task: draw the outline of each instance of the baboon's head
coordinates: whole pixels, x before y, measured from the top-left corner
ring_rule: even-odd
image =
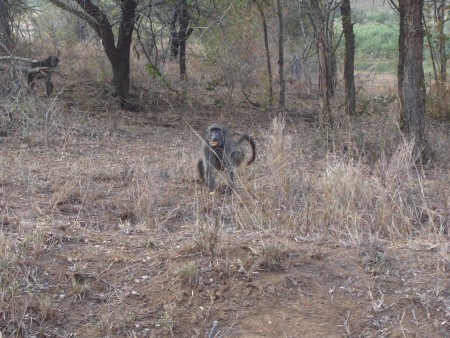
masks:
[[[46,60],[47,65],[52,68],[56,68],[59,62],[59,58],[56,56],[49,56]]]
[[[208,135],[209,145],[214,148],[219,148],[223,147],[224,143],[224,137],[226,133],[225,129],[221,126],[217,124],[212,124],[208,129]]]

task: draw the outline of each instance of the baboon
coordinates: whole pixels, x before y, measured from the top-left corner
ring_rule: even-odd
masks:
[[[37,79],[45,77],[45,81],[46,91],[47,96],[51,96],[50,95],[53,89],[53,85],[51,81],[52,74],[52,70],[57,67],[60,59],[56,56],[50,56],[46,59],[41,61],[31,61],[31,67],[36,68],[50,68],[51,70],[47,72],[31,73],[27,73],[27,84],[32,91],[34,89],[35,79]]]
[[[228,184],[227,188],[233,189],[235,184],[234,175],[235,169],[243,162],[245,155],[241,145],[244,140],[250,143],[252,150],[252,155],[247,164],[248,165],[254,161],[256,156],[256,149],[254,139],[247,133],[243,133],[236,142],[226,128],[218,123],[215,123],[206,128],[201,144],[201,154],[202,158],[198,161],[197,167],[201,179],[209,188],[210,194],[214,194],[215,188],[214,170],[227,170],[229,175]]]
[[[50,56],[44,60],[40,61],[32,61],[31,63],[31,67],[35,68],[39,67],[56,68],[59,62],[59,58],[56,56]]]

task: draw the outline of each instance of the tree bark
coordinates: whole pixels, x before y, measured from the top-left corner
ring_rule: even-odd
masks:
[[[269,46],[268,37],[268,33],[267,24],[264,12],[264,10],[261,3],[257,1],[255,1],[258,10],[260,14],[263,28],[264,41],[266,56],[267,68],[269,84],[269,102],[271,107],[273,103],[273,79],[271,63]]]
[[[437,19],[439,42],[440,66],[439,77],[439,81],[438,85],[439,95],[442,99],[444,99],[446,83],[447,71],[446,72],[447,66],[447,60],[446,49],[445,45],[447,41],[447,37],[444,31],[445,19],[446,0],[442,0],[437,10]]]
[[[186,0],[182,0],[181,3],[180,14],[179,19],[180,29],[178,33],[179,53],[179,57],[180,57],[179,61],[180,77],[182,80],[186,80],[186,41],[193,30],[188,28],[190,17],[187,8]]]
[[[400,105],[399,107],[400,111],[400,116],[399,120],[400,126],[406,125],[407,118],[405,108],[403,102],[404,102],[403,89],[405,67],[406,49],[406,25],[405,2],[409,0],[398,0],[399,26],[399,34],[398,47],[399,53],[397,71],[398,94]]]
[[[345,110],[348,115],[354,115],[356,107],[355,85],[354,76],[354,67],[355,45],[355,36],[353,30],[353,25],[351,21],[351,13],[350,0],[343,0],[343,1],[340,7],[345,41],[345,50],[344,71],[345,93],[346,99]]]
[[[321,100],[321,104],[322,108],[321,113],[319,119],[321,127],[325,130],[329,130],[332,126],[332,122],[330,110],[330,95],[329,91],[330,87],[329,80],[328,64],[327,59],[326,48],[323,37],[319,35],[318,39],[319,71],[319,89]]]
[[[330,108],[330,80],[327,57],[327,47],[325,41],[325,22],[319,2],[319,0],[311,0],[311,7],[313,19],[315,26],[315,30],[318,53],[319,75],[319,90],[321,102],[321,109],[319,119],[320,127],[324,130],[328,130],[332,128],[333,123]]]
[[[404,112],[404,118],[401,122],[400,128],[405,135],[414,142],[413,152],[412,154],[415,161],[427,161],[429,153],[428,144],[425,135],[425,84],[423,68],[423,42],[424,34],[422,17],[424,0],[417,0],[415,1],[405,1],[405,60],[403,88],[403,100],[402,105]]]
[[[186,0],[179,0],[177,3],[173,13],[170,25],[171,33],[170,31],[171,39],[170,45],[171,53],[171,57],[176,58],[179,54],[179,62],[180,78],[185,81],[186,78],[186,73],[187,69],[186,62],[186,43],[194,28],[189,28],[190,19],[191,19],[188,9],[187,2]],[[176,25],[177,20],[179,23],[179,29],[177,32]]]
[[[10,5],[11,7],[10,1],[6,0],[2,0],[0,3],[0,41],[6,49],[7,49],[10,53],[13,45],[13,43],[11,28],[11,10]],[[0,48],[0,54],[2,51]]]
[[[170,30],[171,41],[170,43],[171,47],[170,49],[172,58],[176,58],[178,56],[179,48],[178,33],[176,29],[176,23],[178,19],[178,14],[179,10],[178,6],[177,6],[173,13],[172,18],[170,23],[170,27],[171,31]]]
[[[283,21],[283,17],[281,0],[277,0],[277,6],[279,26],[278,52],[279,56],[278,60],[279,72],[279,112],[281,116],[284,116],[285,108],[285,89],[284,66],[284,44]]]
[[[425,17],[423,18],[425,34],[426,36],[429,48],[430,57],[433,70],[433,73],[434,79],[436,83],[438,82],[438,78],[436,66],[436,61],[435,54],[433,46],[433,41],[431,33],[431,27],[427,22],[426,18]]]
[[[328,75],[329,92],[330,98],[334,96],[337,82],[337,64],[336,49],[334,45],[335,32],[334,31],[334,10],[333,12],[329,9],[330,5],[324,5],[323,9],[324,31],[324,41],[326,48]]]

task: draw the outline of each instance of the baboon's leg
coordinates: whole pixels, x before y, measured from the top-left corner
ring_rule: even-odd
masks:
[[[234,188],[235,184],[234,169],[230,169],[229,172],[229,178],[230,176],[228,183],[229,186],[233,188]]]
[[[206,182],[208,186],[210,192],[214,191],[215,185],[214,169],[215,165],[216,158],[211,154],[210,153],[207,159],[204,159],[208,162],[205,164],[206,168]]]
[[[244,159],[244,154],[242,151],[238,150],[233,152],[232,152],[231,156],[231,160],[235,167],[239,167],[242,162]]]
[[[234,164],[236,163],[234,158],[238,152],[234,152],[231,154],[231,158],[227,157],[226,156],[225,162],[226,160],[225,167],[229,174],[228,185],[234,189],[235,181],[234,173],[236,165]]]
[[[30,90],[33,91],[35,82],[34,79],[34,78],[33,74],[29,73],[27,75],[27,83],[29,87]]]
[[[219,187],[219,193],[222,194],[232,194],[234,190],[234,188],[227,184],[225,185],[223,185]]]
[[[51,96],[50,95],[53,89],[53,85],[51,81],[52,76],[52,72],[50,72],[46,74],[45,81],[46,92],[47,96]]]
[[[214,171],[213,166],[209,165],[208,164],[207,169],[206,178],[208,187],[210,192],[214,191],[215,185],[215,179],[213,171]]]

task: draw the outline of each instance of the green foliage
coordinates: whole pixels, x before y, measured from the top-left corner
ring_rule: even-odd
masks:
[[[352,7],[353,11],[352,12],[353,19],[356,24],[361,25],[373,23],[383,24],[394,27],[398,27],[398,14],[393,11],[389,6],[381,6],[376,10],[372,11],[368,11],[366,6],[359,10],[355,10],[355,6],[353,3]]]
[[[207,85],[206,90],[209,91],[213,91],[217,90],[218,86],[219,86],[219,82],[216,80],[214,80],[210,82],[207,82]]]
[[[151,64],[146,62],[145,67],[147,71],[147,72],[152,79],[154,79],[160,77],[160,72]]]
[[[378,11],[368,15],[367,18],[368,20],[373,21],[380,24],[385,24],[390,26],[392,25],[396,26],[398,22],[398,18],[394,11],[389,9],[390,8],[386,8],[386,11]]]
[[[356,69],[363,70],[370,70],[382,72],[391,71],[395,71],[397,65],[398,55],[398,31],[391,26],[384,25],[374,22],[367,22],[369,23],[354,26],[356,47],[355,64]]]
[[[212,100],[213,104],[219,108],[221,108],[222,107],[224,102],[217,96],[217,92],[219,87],[219,83],[217,80],[213,80],[215,81],[207,82],[207,85],[206,90],[209,92],[208,97]]]

